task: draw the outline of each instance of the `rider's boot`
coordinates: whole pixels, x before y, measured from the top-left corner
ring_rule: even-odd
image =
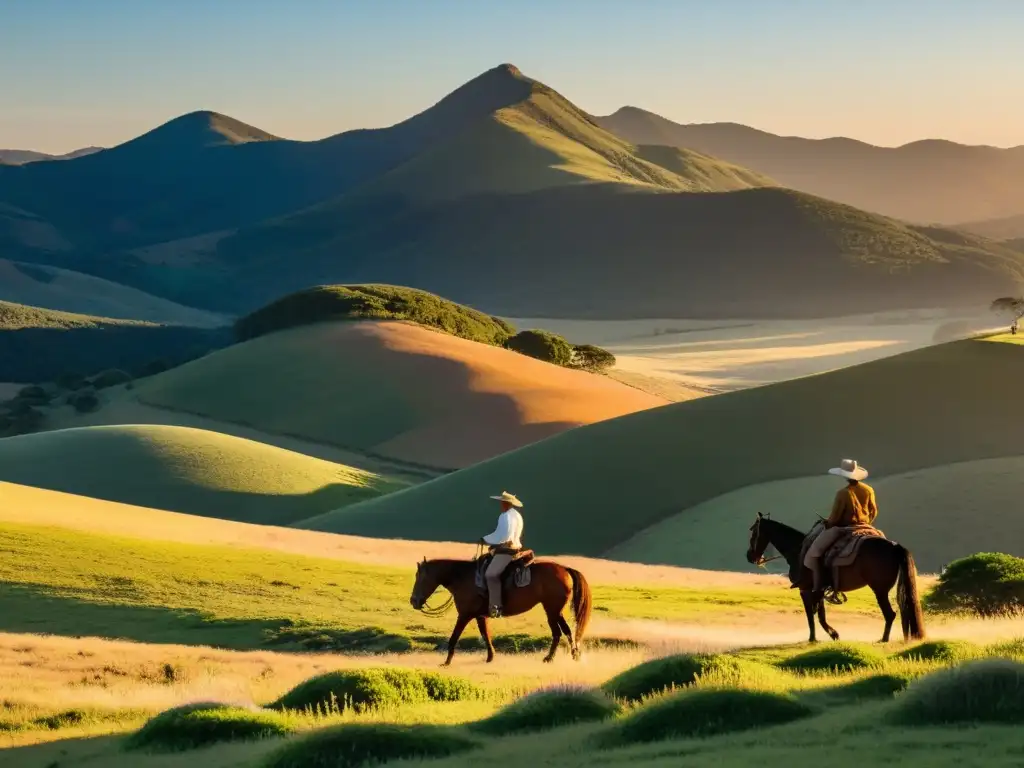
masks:
[[[813,578],[813,583],[812,594],[820,597],[823,593],[823,570],[821,560],[820,558],[814,560],[814,567],[812,568]]]
[[[490,607],[489,617],[493,619],[501,618],[502,614],[502,610],[501,606],[494,605]]]

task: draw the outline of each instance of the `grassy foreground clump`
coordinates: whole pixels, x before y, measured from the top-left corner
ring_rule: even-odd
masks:
[[[601,746],[608,747],[685,737],[702,737],[782,724],[810,716],[814,712],[809,706],[788,695],[770,692],[720,688],[688,690],[669,695],[643,706],[614,726],[601,737]]]
[[[733,682],[740,682],[750,676],[756,676],[763,671],[762,665],[727,656],[711,654],[688,654],[684,653],[651,660],[621,673],[604,684],[603,689],[609,695],[629,701],[637,701],[654,694],[689,685],[702,678],[712,677],[715,683],[723,685]]]
[[[125,748],[131,750],[144,750],[171,752],[183,751],[229,741],[252,740],[286,735],[292,732],[293,728],[286,718],[278,713],[227,706],[215,703],[199,703],[179,707],[163,712],[150,720],[126,741]]]
[[[269,706],[274,709],[320,712],[338,712],[351,709],[357,712],[431,701],[458,701],[481,697],[480,690],[473,684],[463,679],[399,668],[381,667],[330,672],[300,683]]]
[[[429,725],[347,724],[322,730],[287,745],[270,756],[263,764],[263,768],[351,768],[405,758],[412,759],[440,758],[477,748],[478,743],[455,729]]]
[[[921,643],[893,654],[893,658],[909,660],[934,661],[948,663],[964,661],[976,658],[982,654],[982,649],[968,641],[937,640]]]
[[[897,719],[904,724],[919,725],[936,725],[962,723],[1024,724],[1024,664],[1008,659],[993,658],[969,662],[937,671],[916,680],[897,701]]]
[[[884,656],[873,650],[850,644],[836,643],[810,650],[785,659],[779,663],[780,667],[787,670],[811,674],[818,673],[847,672],[879,666],[884,662]]]
[[[516,331],[511,325],[497,318],[418,289],[387,285],[327,285],[310,288],[288,295],[238,320],[234,327],[239,340],[249,340],[278,330],[325,321],[369,319],[382,320],[406,320],[473,341],[500,345]]]
[[[473,725],[473,729],[492,735],[501,735],[544,730],[580,722],[599,721],[612,717],[620,711],[619,705],[600,691],[588,688],[563,686],[535,691],[507,706],[492,716]]]

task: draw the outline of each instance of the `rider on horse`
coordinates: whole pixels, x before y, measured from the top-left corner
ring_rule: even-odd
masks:
[[[804,560],[804,564],[814,575],[813,593],[817,594],[822,593],[824,578],[822,559],[827,551],[852,528],[867,526],[872,526],[878,513],[874,489],[862,481],[868,476],[868,471],[853,460],[843,459],[839,467],[828,470],[830,474],[845,478],[848,483],[836,493],[829,519],[824,521],[824,527],[811,543]]]
[[[489,615],[493,618],[501,617],[502,611],[502,593],[501,581],[502,573],[522,548],[521,539],[524,525],[522,517],[518,510],[524,506],[515,495],[503,491],[501,495],[489,497],[500,502],[501,511],[495,531],[480,540],[491,548],[492,559],[485,572],[489,596]]]

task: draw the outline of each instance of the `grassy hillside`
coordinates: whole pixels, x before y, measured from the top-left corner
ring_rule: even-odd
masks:
[[[209,327],[227,324],[224,317],[213,313],[194,309],[116,283],[73,271],[40,265],[0,260],[0,300],[43,308],[108,318],[149,321],[154,323]]]
[[[67,160],[101,151],[102,147],[86,147],[63,154],[57,155],[30,150],[0,149],[0,164],[13,165],[20,165],[32,162],[56,160]]]
[[[1002,149],[986,146],[968,146],[940,140],[918,141],[898,147],[878,147],[847,138],[811,139],[779,136],[732,123],[677,124],[658,115],[633,107],[626,107],[609,116],[595,118],[596,123],[633,143],[683,147],[717,157],[764,174],[785,186],[894,217],[922,223],[959,224],[966,221],[982,221],[1020,214],[1024,207],[1024,147]]]
[[[260,443],[196,429],[148,425],[73,428],[0,439],[0,480],[126,503],[226,519],[262,523],[285,524],[399,488],[396,482],[358,470]]]
[[[72,372],[88,376],[106,369],[116,368],[135,373],[153,360],[164,360],[170,363],[181,362],[225,345],[232,340],[229,328],[195,328],[89,316],[32,307],[0,301],[0,381],[27,382],[51,381],[62,374]]]
[[[821,375],[670,405],[577,429],[405,491],[301,523],[302,527],[365,535],[471,540],[494,522],[487,505],[467,505],[466,499],[485,498],[495,487],[513,490],[524,501],[529,545],[544,551],[566,551],[591,555],[605,553],[645,528],[722,494],[759,483],[820,475],[841,458],[853,456],[881,477],[955,463],[1020,454],[1014,423],[1024,416],[1024,403],[1011,383],[1024,374],[1024,354],[1019,346],[966,340],[928,348]],[[902,542],[932,563],[956,541],[956,529],[936,527],[922,514]],[[730,536],[699,541],[706,550],[742,568],[748,525],[732,528]],[[998,510],[983,507],[983,495],[971,508],[958,510],[957,523],[986,531],[990,541],[998,541],[1002,530]],[[789,513],[804,521],[829,502],[826,494],[815,508]],[[761,506],[747,509],[750,520]]]
[[[240,343],[140,383],[136,391],[141,402],[190,412],[431,467],[448,468],[465,466],[582,424],[660,405],[665,401],[601,376],[565,369],[508,351],[406,323],[388,322],[335,322],[288,329]],[[499,327],[475,318],[472,328],[492,332]],[[340,294],[326,292],[332,304]]]
[[[1024,238],[1024,214],[1020,214],[1001,218],[982,221],[977,221],[960,224],[957,228],[997,240],[1011,240]]]

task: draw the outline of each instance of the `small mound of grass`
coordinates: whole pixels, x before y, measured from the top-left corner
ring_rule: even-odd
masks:
[[[610,729],[601,737],[601,746],[610,747],[684,737],[701,737],[748,730],[791,722],[814,714],[812,708],[788,695],[768,692],[737,689],[692,689],[670,695],[640,708]]]
[[[433,673],[421,673],[415,670],[396,668],[369,668],[329,672],[301,683],[270,705],[272,709],[281,709],[320,712],[339,712],[349,709],[360,711],[431,701],[455,701],[477,698],[481,695],[478,688],[466,680]]]
[[[351,768],[405,758],[422,760],[449,756],[476,748],[478,743],[456,730],[447,727],[428,725],[348,724],[325,729],[288,744],[269,757],[262,768]]]
[[[910,683],[911,677],[905,675],[886,673],[880,673],[838,685],[811,691],[801,697],[807,700],[825,699],[829,704],[854,703],[869,700],[888,699],[905,690]]]
[[[976,645],[967,641],[959,641],[937,640],[922,643],[893,654],[893,658],[908,660],[945,662],[950,663],[968,660],[976,658],[982,654],[982,650]]]
[[[605,720],[619,713],[620,706],[600,691],[582,687],[557,687],[536,691],[516,701],[490,717],[473,725],[473,729],[491,735],[503,735],[543,730],[581,722]]]
[[[787,670],[803,673],[849,672],[878,666],[883,663],[884,657],[876,651],[853,645],[834,643],[801,653],[781,661],[778,666]]]
[[[1024,638],[1018,638],[1013,640],[989,646],[986,650],[987,653],[994,656],[999,656],[1012,658],[1024,661]]]
[[[962,723],[984,723],[1017,724],[1024,723],[1024,664],[1010,659],[983,659],[936,671],[917,679],[898,700],[897,719],[903,723],[913,725],[936,725]]]
[[[651,660],[623,672],[605,683],[601,688],[611,696],[629,701],[637,701],[651,695],[691,684],[700,678],[710,674],[740,678],[744,665],[737,659],[726,656],[710,654],[679,654]]]
[[[126,741],[125,748],[131,750],[145,750],[168,752],[177,752],[229,741],[251,740],[288,735],[293,731],[292,726],[278,713],[232,707],[214,703],[199,703],[180,707],[163,712],[150,720]]]

